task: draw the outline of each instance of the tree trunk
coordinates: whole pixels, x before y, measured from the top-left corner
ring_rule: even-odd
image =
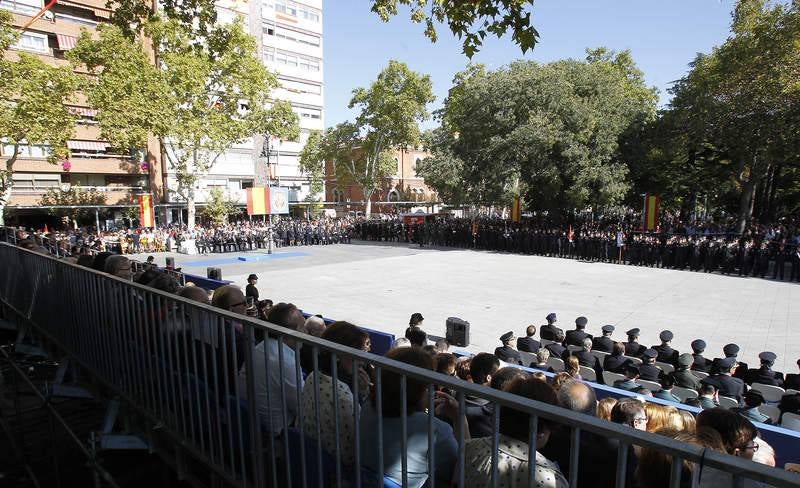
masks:
[[[737,219],[736,231],[738,234],[742,234],[752,214],[752,201],[754,196],[756,185],[756,177],[752,170],[750,176],[743,186],[742,192],[740,200],[738,220]]]
[[[188,193],[187,202],[187,220],[186,224],[188,230],[193,230],[195,226],[195,218],[196,212],[195,199],[195,195],[193,189]]]
[[[373,191],[369,191],[368,193],[366,192],[361,192],[364,194],[365,202],[365,217],[369,218],[371,214],[371,205],[372,207],[371,197],[373,193]]]
[[[772,179],[772,183],[769,191],[767,209],[766,220],[771,223],[776,221],[776,200],[775,198],[780,176],[782,169],[782,165],[778,164],[773,172]]]

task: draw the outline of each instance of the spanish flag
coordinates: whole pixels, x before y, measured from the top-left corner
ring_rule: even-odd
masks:
[[[139,219],[140,227],[151,228],[149,227],[154,227],[154,214],[151,195],[139,195]]]
[[[652,231],[656,230],[658,226],[660,198],[656,195],[647,194],[645,202],[645,231]]]
[[[246,189],[247,201],[247,211],[248,215],[265,215],[270,214],[270,195],[269,188],[261,187],[255,187]]]
[[[521,217],[521,199],[518,197],[516,197],[513,202],[511,208],[511,218],[512,222],[519,222]]]

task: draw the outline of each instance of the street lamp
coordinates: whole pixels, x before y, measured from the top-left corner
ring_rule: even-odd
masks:
[[[272,187],[273,178],[273,174],[277,175],[278,187],[280,187],[279,160],[279,156],[281,140],[277,138],[277,143],[273,144],[269,135],[267,133],[262,148],[262,157],[266,157],[267,175],[268,187]],[[268,254],[272,254],[274,237],[273,230],[273,224],[272,213],[269,214],[268,239],[268,245],[267,250]],[[275,157],[273,162],[272,157],[273,153]],[[273,163],[274,165],[274,172],[273,169]]]

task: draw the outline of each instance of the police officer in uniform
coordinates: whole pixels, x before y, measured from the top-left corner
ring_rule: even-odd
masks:
[[[746,374],[745,379],[745,383],[749,384],[756,383],[782,387],[784,382],[783,377],[783,373],[773,371],[772,367],[777,357],[775,353],[766,351],[759,354],[759,359],[761,363],[760,367],[756,369],[749,369]]]
[[[706,348],[706,342],[701,339],[697,339],[691,342],[693,362],[691,366],[692,370],[703,372],[710,372],[712,361],[706,358],[702,355]]]
[[[659,338],[661,340],[661,344],[657,346],[651,347],[658,352],[657,361],[677,366],[677,359],[679,355],[678,351],[671,348],[670,343],[674,336],[672,332],[668,330],[665,330],[660,333]]]
[[[501,336],[500,340],[503,345],[495,349],[495,355],[501,360],[511,364],[522,365],[521,355],[519,353],[516,349],[516,345],[517,339],[512,331],[509,331]]]
[[[748,369],[747,363],[739,362],[737,360],[740,349],[738,345],[732,343],[726,345],[723,347],[724,359],[731,358],[734,360],[734,364],[738,362],[738,366],[733,374],[733,377],[743,380]],[[715,358],[712,362],[710,373],[712,375],[719,374],[719,365],[723,358]]]
[[[758,410],[760,406],[765,403],[763,395],[760,391],[755,390],[751,390],[744,394],[744,400],[745,406],[730,409],[738,413],[752,422],[757,422],[769,424],[772,424],[772,420],[769,416],[765,415]]]
[[[567,349],[562,344],[565,335],[562,329],[558,329],[555,336],[555,341],[545,346],[546,349],[550,351],[551,355],[557,358],[564,358],[568,353]]]
[[[562,330],[554,325],[557,321],[556,313],[549,313],[546,317],[547,324],[540,327],[540,335],[542,339],[549,340],[556,340],[557,331]]]
[[[572,355],[576,357],[579,361],[579,365],[591,368],[595,371],[596,381],[603,385],[603,368],[601,362],[595,355],[591,353],[592,347],[592,339],[588,338],[584,338],[583,349],[579,351],[572,352]]]
[[[736,366],[736,359],[733,357],[728,357],[717,360],[718,373],[701,380],[701,383],[708,383],[713,385],[719,390],[719,395],[735,399],[741,404],[746,388],[744,382],[740,379],[732,376],[731,371]]]
[[[658,355],[657,351],[651,348],[645,350],[642,356],[642,360],[643,364],[639,366],[639,374],[641,379],[643,380],[659,382],[662,375],[663,375],[663,371],[654,364],[655,360]]]
[[[614,332],[615,328],[613,325],[605,325],[601,328],[603,336],[597,337],[593,339],[593,349],[598,351],[605,352],[610,354],[614,351],[614,347],[615,341],[611,338],[611,334]]]
[[[584,331],[588,321],[587,317],[580,316],[575,320],[576,328],[573,330],[567,331],[565,335],[565,345],[583,346],[583,340],[587,337],[591,339],[593,337]]]
[[[626,332],[628,337],[628,341],[624,343],[625,347],[625,355],[627,356],[640,358],[644,352],[648,348],[638,343],[638,339],[640,334],[640,328],[633,328]]]
[[[690,353],[684,353],[679,356],[677,362],[677,367],[673,374],[677,386],[684,388],[689,388],[697,391],[700,387],[700,379],[692,373],[690,369],[695,359]]]

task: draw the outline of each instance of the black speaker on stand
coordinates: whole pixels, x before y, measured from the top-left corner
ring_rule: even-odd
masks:
[[[464,320],[456,317],[449,317],[446,321],[446,339],[449,344],[461,347],[465,347],[469,346],[469,333],[470,323]]]

